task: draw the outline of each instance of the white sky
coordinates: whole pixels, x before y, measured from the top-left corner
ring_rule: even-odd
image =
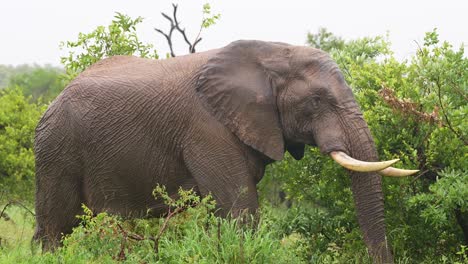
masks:
[[[221,47],[236,39],[254,39],[279,41],[300,45],[305,43],[307,31],[316,32],[319,27],[325,27],[330,31],[347,39],[366,36],[384,35],[389,31],[393,49],[399,59],[408,58],[417,48],[415,41],[422,43],[425,32],[437,27],[441,39],[449,41],[457,48],[463,43],[468,45],[468,1],[464,0],[425,1],[415,0],[394,0],[390,1],[368,0],[341,1],[335,0],[269,1],[239,0],[235,1],[211,0],[210,3],[214,12],[222,14],[221,20],[214,26],[202,33],[203,40],[198,46],[198,51]],[[99,25],[108,25],[113,18],[115,12],[121,12],[134,17],[141,16],[145,19],[138,29],[140,39],[154,44],[160,55],[164,55],[168,49],[165,39],[154,31],[153,27],[168,29],[167,21],[162,18],[160,12],[172,13],[172,2],[179,3],[179,17],[192,39],[196,36],[200,24],[202,5],[208,0],[155,0],[151,1],[137,0],[126,1],[120,0],[82,0],[78,1],[60,0],[0,0],[0,64],[13,64],[34,63],[60,65],[59,58],[62,53],[59,48],[60,41],[75,40],[79,32],[89,33]],[[187,53],[185,45],[178,45],[176,54],[181,55]],[[182,39],[176,38],[175,43],[184,44]]]

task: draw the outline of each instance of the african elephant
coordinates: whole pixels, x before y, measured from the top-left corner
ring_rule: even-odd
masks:
[[[42,241],[45,250],[57,247],[61,233],[68,234],[77,223],[75,215],[81,214],[81,203],[85,204],[95,212],[105,211],[126,216],[142,216],[149,210],[156,215],[164,213],[166,208],[152,197],[152,190],[158,184],[165,185],[169,194],[176,194],[179,187],[192,188],[201,195],[212,194],[222,215],[232,213],[235,217],[242,210],[255,211],[258,206],[256,184],[262,179],[266,165],[283,157],[287,150],[297,159],[302,159],[305,144],[319,147],[324,154],[330,154],[338,162],[349,169],[359,222],[365,241],[372,256],[379,262],[392,262],[392,256],[386,241],[384,218],[384,208],[380,174],[408,174],[413,173],[388,167],[395,161],[377,162],[377,155],[372,137],[357,104],[336,63],[325,53],[314,48],[262,41],[236,41],[223,48],[159,61],[126,56],[116,56],[98,62],[78,76],[51,104],[37,126],[35,140],[36,168],[36,225],[35,238]]]

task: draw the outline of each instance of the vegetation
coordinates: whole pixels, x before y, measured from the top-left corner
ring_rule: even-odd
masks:
[[[366,119],[374,136],[379,153],[383,159],[402,158],[401,166],[407,168],[417,168],[422,171],[416,178],[384,178],[387,230],[397,258],[415,261],[440,262],[449,256],[455,256],[468,242],[468,224],[467,162],[466,125],[467,107],[466,102],[468,77],[465,73],[468,61],[464,54],[463,47],[455,51],[447,42],[440,43],[436,30],[427,33],[423,45],[410,61],[399,62],[393,57],[388,40],[382,37],[367,38],[345,41],[321,28],[318,34],[309,34],[309,44],[326,50],[336,60],[343,71],[348,84],[352,87]],[[310,148],[303,160],[298,162],[289,157],[284,162],[273,164],[269,169],[270,176],[280,182],[291,199],[311,203],[320,213],[313,217],[320,223],[309,228],[321,228],[320,232],[302,227],[302,233],[311,239],[310,243],[316,244],[320,254],[334,254],[327,249],[331,243],[344,259],[354,257],[356,250],[364,250],[357,225],[349,181],[344,171],[327,157],[323,157],[317,149]]]
[[[9,79],[7,86],[10,87],[20,87],[22,92],[26,96],[32,96],[32,100],[38,102],[50,102],[60,93],[64,86],[63,74],[63,70],[56,68],[47,66],[45,67],[37,67],[28,72],[20,73],[16,73],[12,75]]]
[[[73,79],[81,72],[96,62],[104,58],[115,55],[133,55],[143,57],[158,58],[157,52],[153,49],[153,45],[149,44],[145,44],[140,41],[136,33],[136,26],[144,20],[140,17],[133,19],[126,15],[118,13],[108,27],[100,26],[90,33],[79,33],[77,41],[68,41],[61,44],[62,48],[70,50],[68,56],[62,57],[61,61],[65,68],[69,80]]]
[[[262,210],[258,223],[241,227],[236,221],[217,218],[213,214],[213,202],[209,197],[199,198],[189,191],[180,190],[180,200],[169,199],[163,188],[155,188],[155,198],[164,200],[172,209],[166,218],[125,220],[115,216],[102,213],[95,216],[85,207],[86,214],[80,217],[82,224],[70,235],[64,238],[64,246],[53,253],[41,254],[36,245],[30,245],[34,224],[33,214],[24,208],[32,208],[34,192],[34,161],[32,147],[35,125],[46,106],[74,76],[99,59],[118,54],[131,54],[143,57],[158,58],[153,46],[138,40],[136,29],[142,18],[133,19],[123,14],[118,14],[108,27],[99,27],[90,33],[79,35],[78,40],[62,43],[70,54],[62,59],[66,74],[52,68],[35,68],[12,75],[12,67],[0,67],[0,80],[6,88],[0,90],[0,263],[26,262],[37,263],[110,263],[114,262],[169,263],[185,262],[190,263],[342,263],[346,262],[365,263],[370,262],[357,224],[349,181],[345,171],[314,148],[308,148],[302,161],[295,161],[289,155],[281,162],[270,165],[260,188]],[[468,61],[463,48],[454,48],[449,43],[440,41],[436,30],[429,32],[413,57],[405,62],[394,59],[388,40],[384,36],[345,40],[321,28],[316,34],[308,34],[308,44],[325,50],[336,60],[353,90],[376,141],[379,154],[384,159],[401,157],[401,167],[421,169],[421,173],[414,177],[384,179],[387,231],[397,263],[468,263],[468,222],[468,169],[467,75]],[[203,27],[212,25],[219,17],[210,15],[210,8],[204,7]],[[276,197],[279,190],[285,193],[291,208]]]
[[[28,201],[32,200],[34,185],[34,164],[33,145],[34,129],[42,113],[45,109],[44,105],[29,102],[29,98],[24,96],[20,87],[13,87],[4,90],[0,90],[0,186],[0,201],[7,197],[15,199],[20,197]]]

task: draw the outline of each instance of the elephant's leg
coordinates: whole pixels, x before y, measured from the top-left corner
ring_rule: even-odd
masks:
[[[254,213],[258,210],[258,197],[256,187],[259,172],[263,173],[263,169],[257,169],[253,161],[249,162],[246,154],[237,146],[235,147],[218,145],[220,146],[197,146],[189,150],[184,153],[184,159],[187,167],[197,183],[201,194],[206,195],[211,194],[217,203],[218,211],[218,215],[224,216],[231,215],[235,217],[239,216],[245,212]]]
[[[36,184],[36,227],[34,239],[42,242],[43,251],[47,251],[52,250],[60,245],[62,236],[71,233],[73,229],[79,222],[76,216],[82,214],[81,205],[83,202],[81,178],[78,174],[77,166],[75,166],[71,163],[66,163],[60,158],[43,162],[40,156],[37,161]]]

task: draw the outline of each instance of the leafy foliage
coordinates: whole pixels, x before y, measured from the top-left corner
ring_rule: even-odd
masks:
[[[3,89],[7,87],[11,77],[15,75],[27,73],[30,73],[40,66],[34,65],[30,65],[24,64],[22,65],[15,66],[7,65],[0,65],[0,89]]]
[[[50,67],[36,67],[29,72],[13,74],[9,79],[8,83],[8,87],[20,87],[25,96],[31,95],[36,102],[40,97],[43,102],[48,102],[52,100],[63,90],[64,84],[62,77],[63,74],[61,69]]]
[[[79,33],[77,41],[69,41],[62,43],[62,48],[70,49],[68,56],[62,57],[61,61],[65,68],[67,74],[70,80],[74,78],[79,73],[94,63],[104,58],[114,55],[134,55],[147,58],[158,58],[157,52],[153,49],[153,45],[144,43],[140,41],[136,33],[136,26],[142,22],[143,18],[139,17],[133,19],[126,15],[117,12],[110,25],[106,27],[100,26],[90,33]]]
[[[202,28],[208,28],[214,25],[221,17],[220,13],[212,14],[211,6],[209,3],[205,3],[203,6],[203,12],[202,25],[201,23]]]
[[[318,29],[318,33],[316,34],[308,33],[307,36],[307,43],[313,47],[320,49],[324,51],[329,52],[333,49],[337,49],[339,50],[344,48],[345,44],[345,40],[340,37],[337,36],[330,32],[325,28],[322,27]]]
[[[0,185],[0,190],[7,193],[10,198],[20,197],[24,199],[31,200],[33,194],[34,166],[33,143],[34,131],[41,114],[46,108],[42,105],[28,102],[30,98],[24,96],[21,89],[14,87],[0,90]],[[0,198],[5,198],[6,195]]]
[[[0,263],[6,260],[13,261],[24,261],[41,263],[45,262],[84,263],[111,263],[117,261],[128,263],[266,263],[304,263],[296,253],[301,251],[301,238],[296,236],[281,239],[281,235],[273,227],[273,223],[266,218],[261,219],[254,229],[241,225],[234,219],[222,219],[214,215],[214,202],[209,196],[202,199],[190,190],[179,190],[179,199],[172,199],[161,187],[154,192],[166,201],[168,206],[172,206],[173,212],[180,208],[185,209],[172,217],[169,222],[164,219],[142,219],[124,220],[118,217],[102,213],[95,216],[91,210],[84,207],[85,214],[80,217],[82,224],[74,230],[72,234],[65,237],[63,242],[64,246],[53,253],[47,253],[42,255],[35,253],[31,255],[23,249],[26,245],[18,248],[13,244],[0,248]],[[160,234],[157,248],[155,248],[155,234]]]
[[[426,222],[437,228],[450,229],[454,219],[450,219],[454,217],[453,212],[457,210],[464,212],[468,212],[468,200],[466,199],[468,196],[468,174],[459,171],[451,170],[444,170],[439,173],[440,178],[433,184],[429,186],[429,192],[416,195],[409,200],[409,205],[416,210],[420,205],[420,216],[423,217]]]
[[[401,62],[394,58],[387,38],[378,36],[351,40],[345,40],[321,28],[318,33],[308,35],[308,44],[325,50],[336,60],[353,90],[375,139],[379,154],[384,159],[402,157],[401,167],[421,169],[417,178],[384,179],[387,231],[398,262],[466,263],[467,259],[468,209],[467,105],[468,63],[463,47],[455,50],[448,42],[440,42],[436,30],[427,33],[424,42],[410,60]],[[181,190],[178,200],[168,196],[163,187],[156,188],[155,195],[170,205],[169,218],[125,220],[105,213],[95,216],[89,209],[81,219],[83,224],[64,240],[64,247],[52,254],[30,253],[28,243],[33,231],[33,220],[11,206],[7,211],[12,221],[0,218],[0,262],[82,262],[176,262],[204,263],[219,262],[299,263],[303,261],[318,263],[370,262],[358,228],[348,177],[344,170],[314,148],[307,148],[305,157],[299,162],[288,156],[281,162],[269,166],[260,191],[262,197],[270,199],[275,188],[282,188],[294,205],[286,211],[282,204],[271,208],[267,199],[263,199],[262,214],[255,231],[246,227],[240,228],[237,221],[217,218],[213,213],[213,202],[208,198],[202,199],[191,192]],[[55,69],[20,67],[16,68],[1,66],[0,71],[0,87],[10,87],[0,91],[0,204],[4,197],[32,200],[34,172],[32,145],[35,124],[45,108],[40,102],[51,100],[63,87]],[[143,20],[117,13],[111,25],[99,27],[90,33],[80,33],[77,40],[63,43],[62,47],[70,52],[62,60],[69,80],[98,60],[113,55],[134,55],[151,58],[158,57],[152,45],[140,42],[135,29]],[[204,5],[202,28],[211,27],[219,18],[219,14],[212,15],[210,5]],[[20,233],[17,224],[22,222],[22,239],[10,234]],[[33,101],[42,96],[43,100]]]
[[[399,62],[393,57],[388,40],[382,37],[367,38],[345,41],[322,28],[317,35],[309,34],[309,45],[326,49],[337,62],[343,71],[348,84],[352,89],[373,134],[381,159],[402,158],[401,167],[408,168],[417,168],[422,171],[417,178],[384,179],[387,231],[390,237],[397,259],[428,262],[460,259],[456,255],[466,243],[468,215],[466,208],[468,197],[466,190],[468,161],[467,156],[467,89],[468,77],[466,73],[468,60],[464,54],[463,47],[455,51],[447,42],[440,43],[436,30],[426,34],[424,44],[410,61]],[[314,224],[304,229],[302,225],[295,227],[292,232],[311,233],[316,234],[310,250],[330,256],[330,260],[340,259],[329,251],[330,246],[340,248],[340,256],[352,257],[355,252],[363,252],[364,246],[355,239],[359,234],[347,177],[341,169],[327,158],[322,156],[317,149],[308,149],[304,159],[298,162],[288,156],[283,162],[273,164],[268,171],[268,176],[280,182],[291,200],[307,202],[317,213],[305,222]]]

